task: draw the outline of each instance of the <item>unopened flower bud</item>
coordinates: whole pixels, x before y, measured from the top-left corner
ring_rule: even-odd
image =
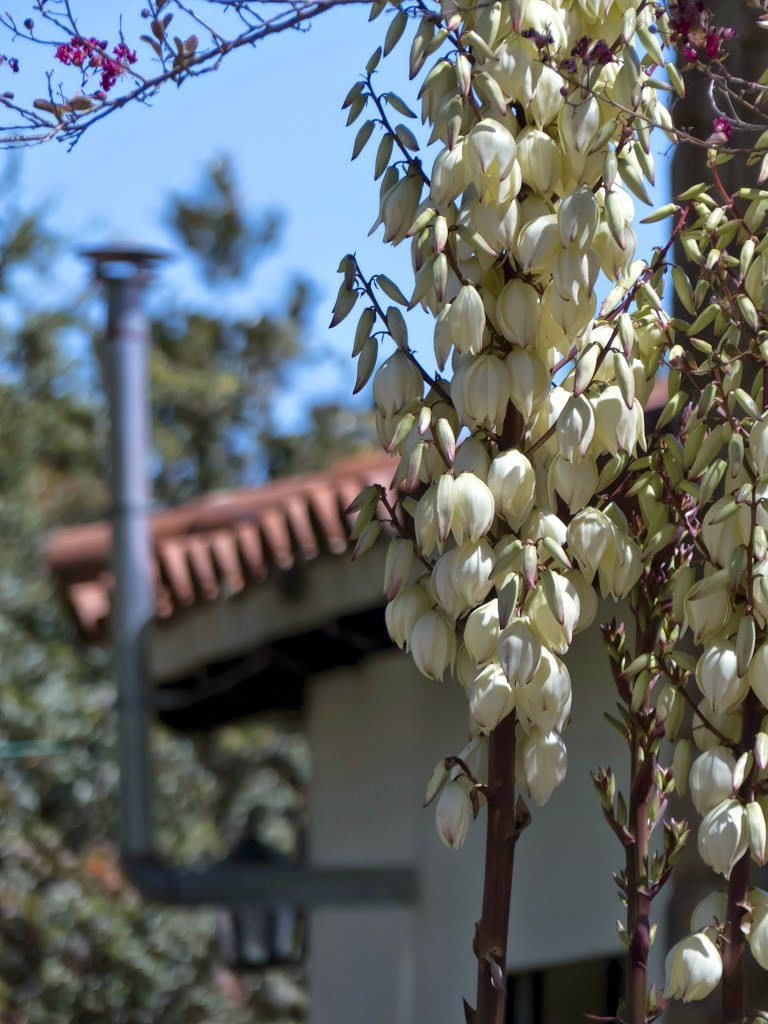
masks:
[[[694,762],[690,774],[691,798],[699,814],[705,815],[719,804],[733,796],[733,775],[736,763],[733,753],[725,746],[717,745],[700,755]]]
[[[763,414],[762,418],[754,423],[751,429],[749,437],[749,451],[756,471],[759,476],[764,474],[768,465],[768,412]]]
[[[667,998],[690,1002],[704,999],[712,993],[719,983],[722,975],[722,960],[717,947],[704,933],[698,933],[682,940],[672,947],[667,956],[665,965],[666,979],[664,994]]]
[[[436,827],[441,840],[445,845],[455,849],[461,848],[465,840],[473,816],[473,812],[468,790],[468,783],[462,779],[448,782],[442,790],[436,806]]]
[[[565,744],[561,736],[554,730],[548,733],[543,733],[534,726],[522,744],[522,762],[525,779],[532,798],[540,806],[546,804],[552,793],[564,780],[567,768],[567,753]]]
[[[496,657],[499,632],[499,617],[498,600],[494,599],[477,608],[469,615],[465,623],[464,636],[464,643],[469,653],[477,664],[482,664]]]
[[[656,710],[658,718],[663,723],[666,739],[673,742],[677,737],[683,721],[684,713],[684,700],[676,688],[670,684],[666,684],[662,689],[657,700]]]
[[[388,548],[385,564],[385,596],[388,601],[392,601],[400,592],[408,581],[413,563],[413,544],[410,540],[402,538],[393,538]]]
[[[691,741],[684,739],[676,741],[672,764],[672,772],[675,785],[675,790],[680,796],[684,798],[687,792],[691,761]]]
[[[766,822],[764,813],[761,804],[754,801],[747,804],[746,809],[746,818],[749,848],[752,860],[761,868],[766,864]]]
[[[726,878],[730,878],[731,871],[735,865],[747,851],[748,841],[746,814],[744,806],[737,799],[728,799],[719,804],[708,813],[701,823],[698,834],[698,848],[699,854],[704,863]]]
[[[443,615],[436,611],[429,611],[417,620],[412,630],[410,644],[414,661],[421,672],[429,678],[442,679],[445,671],[454,659],[456,652],[456,641],[455,632],[452,626]]]

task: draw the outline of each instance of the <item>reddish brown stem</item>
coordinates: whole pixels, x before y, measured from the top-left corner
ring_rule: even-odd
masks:
[[[507,943],[514,855],[517,836],[515,798],[515,775],[516,715],[507,715],[490,735],[489,766],[489,782],[487,794],[487,834],[483,900],[481,917],[477,927],[476,948],[478,959],[477,1009],[473,1024],[504,1024],[506,999],[505,984]]]
[[[748,895],[750,868],[750,855],[748,850],[734,867],[729,882],[726,918],[724,934],[722,993],[723,1024],[742,1024],[744,1017],[744,959],[746,940],[741,928],[741,922]]]
[[[647,862],[649,851],[649,817],[648,794],[637,793],[637,778],[643,767],[638,759],[638,740],[633,737],[633,749],[632,794],[630,800],[630,820],[635,842],[627,848],[628,933],[630,937],[630,946],[627,964],[627,990],[626,1011],[628,1024],[646,1024],[647,1014],[647,967],[650,948],[650,921],[651,899],[647,891]]]

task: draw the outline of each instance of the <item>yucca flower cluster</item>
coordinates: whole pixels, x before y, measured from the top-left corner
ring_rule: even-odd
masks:
[[[642,574],[643,555],[619,506],[609,500],[590,507],[645,445],[643,409],[664,342],[664,314],[646,303],[636,328],[628,313],[652,272],[635,258],[633,193],[647,199],[642,177],[654,175],[651,155],[637,138],[631,111],[639,110],[645,127],[668,117],[631,45],[640,29],[652,41],[653,9],[625,3],[560,4],[531,0],[515,4],[480,4],[463,15],[444,8],[441,29],[429,14],[418,23],[410,54],[414,75],[443,41],[454,45],[427,70],[421,90],[422,117],[437,147],[429,175],[415,154],[418,144],[406,125],[392,127],[384,107],[411,114],[400,98],[374,94],[371,68],[346,99],[353,116],[372,103],[381,114],[358,130],[355,156],[379,122],[384,129],[376,162],[382,180],[379,219],[386,242],[410,242],[415,281],[407,306],[420,304],[435,316],[434,350],[441,377],[429,378],[411,351],[404,319],[397,304],[385,308],[349,256],[334,319],[345,315],[361,291],[372,300],[361,315],[355,348],[361,367],[358,388],[372,375],[378,354],[377,321],[397,346],[377,368],[372,386],[383,447],[400,455],[396,480],[405,494],[392,515],[399,535],[391,544],[387,567],[388,627],[425,675],[441,680],[450,669],[467,691],[473,733],[486,735],[515,710],[520,725],[522,775],[535,802],[544,804],[566,773],[565,730],[571,707],[571,681],[563,659],[575,634],[593,622],[597,601],[591,582],[597,576],[603,593],[623,598]],[[440,822],[448,800],[462,816],[469,805],[471,784],[461,775],[441,797]],[[598,313],[595,289],[601,270],[616,286]],[[466,829],[443,828],[443,838],[458,846]],[[401,11],[392,22],[384,49],[407,19]],[[593,61],[585,39],[602,41],[602,58]],[[363,548],[380,526],[369,522]],[[456,785],[466,788],[464,805],[453,793]]]
[[[659,95],[685,91],[679,72],[666,58],[675,37],[666,8],[636,0],[515,0],[419,7],[410,54],[411,77],[423,76],[419,96],[428,149],[419,157],[419,140],[403,121],[418,117],[399,96],[374,88],[375,69],[413,22],[404,9],[382,0],[373,11],[396,10],[383,43],[345,101],[350,123],[371,112],[357,133],[354,158],[380,130],[374,172],[380,183],[379,226],[387,243],[410,244],[414,282],[403,290],[386,277],[366,278],[353,255],[344,258],[334,324],[363,300],[354,346],[358,391],[372,377],[380,442],[398,458],[392,497],[368,487],[355,502],[357,555],[372,547],[386,521],[394,532],[386,562],[387,625],[392,638],[431,679],[455,678],[467,693],[471,739],[460,755],[438,763],[427,790],[444,843],[460,847],[486,792],[488,736],[512,715],[517,724],[517,778],[537,804],[545,804],[567,773],[566,729],[574,696],[565,658],[576,634],[593,623],[597,593],[617,601],[630,597],[637,624],[636,651],[630,656],[622,629],[607,629],[606,637],[628,716],[617,724],[632,748],[635,803],[623,804],[609,770],[594,777],[608,821],[626,847],[640,842],[630,817],[641,810],[647,833],[664,821],[665,853],[652,859],[647,842],[619,886],[651,898],[665,882],[688,834],[683,823],[665,819],[668,795],[690,782],[694,803],[703,816],[697,845],[704,862],[728,879],[749,860],[766,861],[765,795],[768,791],[768,567],[768,404],[766,298],[768,247],[761,229],[768,211],[768,192],[757,186],[729,196],[716,173],[727,152],[709,149],[713,183],[698,186],[645,219],[671,219],[670,242],[647,260],[635,259],[635,202],[651,203],[645,184],[654,181],[653,131],[681,140]],[[720,982],[723,950],[740,928],[763,963],[765,905],[749,896],[747,869],[734,925],[732,887],[724,916],[706,920],[668,958],[668,998],[701,999]],[[419,305],[434,317],[435,377],[426,371],[412,347],[402,310]],[[695,284],[679,266],[672,273],[675,295],[688,317],[673,318],[662,302],[664,274],[674,239],[698,270]],[[669,368],[669,400],[650,439],[645,436],[644,406],[661,367]],[[627,945],[634,948],[648,922],[631,909]],[[658,767],[662,738],[677,743],[672,769]],[[701,693],[694,717],[687,712],[693,679]],[[597,308],[598,279],[608,295]],[[691,739],[701,752],[691,767]]]

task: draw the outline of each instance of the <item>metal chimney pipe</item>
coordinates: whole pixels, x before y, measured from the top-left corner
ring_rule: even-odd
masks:
[[[121,863],[128,878],[147,898],[170,904],[229,906],[328,905],[378,903],[413,903],[419,889],[413,868],[307,868],[301,865],[241,862],[230,859],[214,864],[181,869],[163,860],[155,849],[152,809],[152,779],[149,732],[153,703],[151,695],[150,642],[155,613],[155,587],[150,519],[150,492],[148,466],[151,434],[148,372],[149,322],[141,302],[151,267],[165,256],[156,250],[111,246],[82,253],[95,264],[96,277],[106,288],[108,307],[104,362],[110,414],[110,446],[113,526],[112,559],[115,581],[111,625],[114,664],[118,693],[118,735]]]
[[[153,846],[152,791],[148,735],[150,635],[155,611],[155,586],[153,577],[148,460],[151,433],[148,375],[149,322],[142,303],[149,267],[163,257],[159,251],[112,246],[83,253],[95,263],[96,277],[104,284],[107,295],[107,316],[104,363],[110,414],[110,458],[113,536],[112,559],[115,583],[112,622],[113,654],[118,696],[118,751],[120,767],[120,847],[126,857],[150,857]]]

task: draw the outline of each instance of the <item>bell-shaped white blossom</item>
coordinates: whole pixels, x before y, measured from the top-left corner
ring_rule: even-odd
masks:
[[[495,252],[500,253],[504,251],[511,253],[515,248],[519,224],[520,207],[517,199],[512,199],[502,204],[492,202],[482,202],[479,198],[472,205],[470,212],[470,220],[473,227]]]
[[[586,97],[577,89],[573,96],[563,106],[559,113],[558,124],[566,153],[572,151],[576,154],[586,154],[590,145],[596,134],[600,125],[600,109],[597,99],[591,94]]]
[[[692,800],[699,814],[705,815],[719,804],[733,796],[733,775],[736,765],[736,760],[732,752],[724,746],[716,745],[698,757],[692,765],[689,780]]]
[[[596,436],[603,449],[611,454],[626,452],[633,456],[638,443],[644,448],[645,444],[643,410],[636,398],[631,408],[627,407],[620,389],[617,385],[610,385],[601,392],[594,405]]]
[[[502,360],[490,353],[483,353],[480,357],[463,359],[456,368],[451,388],[451,395],[460,421],[472,429],[479,427],[495,428],[503,424],[510,401],[510,383],[509,374]]]
[[[485,309],[479,293],[472,285],[464,284],[460,289],[451,303],[446,319],[451,340],[457,351],[463,354],[470,353],[479,353],[483,347],[483,339],[486,321]]]
[[[516,140],[507,127],[495,120],[488,118],[475,124],[465,139],[464,155],[467,162],[470,176],[479,194],[499,198],[501,181],[508,178],[515,168],[516,160]]]
[[[473,817],[473,811],[466,780],[461,779],[453,781],[449,781],[443,788],[438,799],[436,807],[436,824],[438,835],[445,845],[455,849],[460,849],[463,845]]]
[[[565,248],[573,244],[579,249],[584,250],[591,244],[598,226],[600,215],[600,210],[593,191],[586,186],[582,186],[563,199],[558,210],[558,219],[562,244]]]
[[[453,578],[456,591],[465,601],[468,607],[476,606],[484,602],[492,586],[490,578],[495,561],[492,547],[484,540],[466,542],[456,549],[457,553],[453,569]]]
[[[518,530],[532,509],[535,497],[535,476],[532,465],[526,457],[515,448],[497,456],[492,462],[488,472],[487,483],[495,501],[497,511],[505,518],[513,530]]]
[[[724,496],[711,505],[705,514],[702,523],[701,534],[708,551],[718,565],[727,567],[735,547],[748,544],[750,532],[750,512],[748,506],[743,505],[734,513],[723,519],[724,509],[730,500],[729,496]]]
[[[614,539],[614,526],[603,512],[597,509],[585,509],[575,515],[567,527],[567,541],[569,549],[576,557],[587,580],[591,582],[604,556],[609,545]]]
[[[579,569],[565,571],[564,576],[574,588],[578,598],[580,608],[579,617],[574,628],[574,635],[588,629],[596,619],[598,610],[598,597],[595,589]]]
[[[545,214],[526,223],[519,231],[517,243],[518,256],[525,274],[541,275],[551,271],[553,259],[560,245],[559,225],[556,214]]]
[[[585,395],[577,397],[571,397],[565,405],[557,420],[556,432],[560,455],[568,461],[577,461],[585,457],[595,432],[595,417],[593,407]]]
[[[565,247],[557,246],[551,272],[553,284],[563,300],[578,304],[592,293],[599,273],[599,261],[596,251],[591,247],[583,249],[574,244]]]
[[[385,415],[390,415],[401,410],[410,403],[422,399],[423,385],[421,375],[414,365],[402,351],[396,350],[379,368],[374,378],[373,389],[374,402]]]
[[[435,562],[432,573],[432,584],[435,595],[440,606],[451,621],[455,621],[471,607],[471,603],[457,589],[456,578],[459,555],[459,549],[454,548],[442,554]]]
[[[456,478],[454,486],[454,510],[451,529],[457,544],[462,544],[466,540],[476,541],[485,536],[493,524],[495,516],[495,504],[493,495],[488,486],[480,479],[470,472],[465,472]]]
[[[526,684],[516,688],[516,704],[520,723],[527,732],[534,726],[544,733],[548,733],[554,729],[561,733],[564,728],[570,711],[571,699],[571,682],[569,673],[564,663],[543,646],[540,662],[530,681]]]
[[[550,388],[550,375],[545,365],[538,356],[524,349],[515,349],[507,356],[505,361],[510,380],[510,393],[511,401],[521,414],[526,422],[530,419],[532,411],[545,400]]]
[[[544,733],[534,727],[524,739],[522,745],[522,764],[526,783],[532,797],[539,806],[546,804],[554,791],[564,780],[567,769],[567,753],[565,744],[561,736],[555,731]]]
[[[768,894],[761,890],[751,890],[749,895],[750,901],[753,905],[751,923],[747,937],[751,952],[757,962],[764,970],[768,970]]]
[[[490,464],[490,458],[484,444],[476,437],[467,437],[458,445],[453,465],[454,472],[457,476],[468,471],[486,483]]]
[[[768,643],[763,643],[756,649],[747,671],[747,678],[749,685],[764,707],[768,708]]]
[[[517,137],[517,159],[520,165],[523,182],[536,192],[548,197],[553,191],[562,174],[562,158],[560,148],[555,140],[545,132],[529,125]]]
[[[454,628],[442,614],[431,609],[418,619],[412,629],[410,641],[412,655],[419,670],[429,678],[442,679],[446,670],[453,661],[456,653],[456,640]]]
[[[704,933],[697,933],[686,938],[674,945],[667,955],[665,964],[666,976],[664,995],[668,998],[690,1002],[704,999],[712,993],[719,983],[722,975],[722,960],[717,947]]]
[[[482,733],[488,733],[495,729],[499,722],[515,708],[516,696],[515,688],[509,683],[500,664],[493,660],[478,670],[473,681],[468,690],[470,712]]]
[[[709,641],[721,633],[730,616],[732,608],[732,595],[727,571],[722,570],[697,582],[690,590],[685,600],[685,627],[693,629],[694,641],[698,644]]]
[[[598,570],[601,593],[605,596],[609,595],[615,600],[619,600],[627,595],[639,580],[643,569],[640,549],[636,543],[620,529],[614,526],[604,553],[598,565]]]
[[[525,685],[532,679],[542,657],[542,649],[540,641],[534,634],[527,619],[517,618],[511,621],[504,630],[500,632],[497,644],[498,659],[510,684],[515,685]]]
[[[706,929],[714,928],[725,923],[727,907],[727,896],[725,892],[713,892],[699,902],[692,913],[690,926],[692,932],[702,932]]]
[[[759,420],[755,421],[751,428],[749,436],[749,451],[751,460],[758,475],[764,475],[768,466],[768,412],[765,412]]]
[[[389,635],[396,645],[402,649],[409,650],[411,641],[411,635],[416,622],[432,608],[432,600],[420,582],[404,589],[391,601],[387,605],[385,611],[385,621]]]
[[[699,751],[704,752],[718,745],[721,741],[718,733],[735,743],[741,738],[743,727],[743,716],[741,709],[719,710],[710,706],[704,699],[699,705],[700,713],[694,714],[692,732],[694,741]],[[717,733],[710,730],[709,725],[713,726]]]
[[[473,610],[466,620],[464,632],[464,643],[468,652],[478,666],[496,657],[499,632],[499,617],[498,600],[495,598]]]
[[[567,505],[571,514],[576,514],[587,504],[593,495],[597,486],[599,476],[596,462],[590,458],[577,462],[570,462],[557,455],[550,464],[549,473],[549,485],[552,493],[558,494]]]
[[[708,813],[701,822],[698,833],[698,852],[702,860],[717,873],[729,879],[733,867],[748,850],[748,837],[745,808],[737,799],[728,799],[719,804]]]
[[[728,711],[741,703],[749,688],[748,676],[740,677],[737,670],[737,656],[735,644],[726,640],[719,639],[709,643],[696,665],[696,678],[700,690],[711,706],[723,711]]]
[[[553,585],[557,593],[561,618],[557,618],[543,585],[538,585],[531,590],[526,601],[525,610],[532,629],[544,646],[559,654],[565,654],[569,648],[580,617],[580,604],[577,590],[571,581],[562,574],[552,573]]]
[[[502,333],[507,340],[522,347],[527,347],[535,343],[540,315],[540,297],[535,288],[517,278],[513,278],[503,288],[496,304],[496,317]]]

